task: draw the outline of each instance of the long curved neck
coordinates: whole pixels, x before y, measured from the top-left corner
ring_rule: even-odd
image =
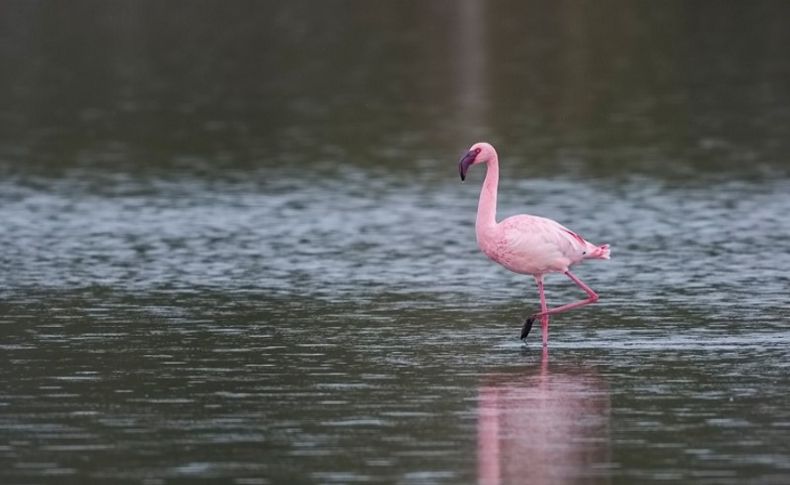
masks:
[[[487,173],[481,190],[478,207],[476,222],[476,231],[478,235],[492,229],[496,226],[496,215],[497,195],[499,175],[498,158],[495,154],[487,163]]]

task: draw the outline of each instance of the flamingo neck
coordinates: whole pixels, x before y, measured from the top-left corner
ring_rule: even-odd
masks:
[[[495,228],[496,224],[496,211],[499,173],[498,162],[498,158],[495,154],[488,162],[486,176],[482,186],[479,201],[476,222],[476,230],[479,240],[481,235],[484,235]]]

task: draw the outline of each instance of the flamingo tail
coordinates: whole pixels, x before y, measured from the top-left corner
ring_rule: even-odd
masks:
[[[598,247],[591,253],[591,258],[596,259],[610,259],[610,244],[604,244]]]

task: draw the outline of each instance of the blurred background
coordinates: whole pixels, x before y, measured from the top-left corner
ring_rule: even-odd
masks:
[[[272,1],[257,2],[2,1],[0,13],[0,342],[11,363],[0,370],[0,481],[84,479],[154,483],[220,478],[246,483],[387,481],[405,483],[515,483],[625,483],[672,480],[688,483],[785,483],[790,475],[788,350],[790,239],[790,3],[690,1]],[[482,166],[461,186],[455,164],[471,143],[484,140],[498,147],[501,162],[500,217],[528,212],[556,219],[597,243],[612,243],[612,261],[585,263],[576,273],[602,295],[599,305],[552,320],[551,358],[540,353],[537,334],[524,347],[516,338],[524,318],[538,306],[532,277],[510,274],[486,260],[476,247],[473,227]],[[550,304],[580,297],[562,277],[547,279]]]
[[[783,2],[728,3],[708,2],[494,2],[468,1],[386,2],[373,6],[358,1],[302,2],[245,2],[229,7],[216,2],[164,4],[160,2],[4,2],[2,7],[2,153],[4,163],[57,171],[77,167],[136,173],[151,169],[226,170],[309,168],[319,163],[403,170],[420,166],[430,175],[444,172],[437,160],[451,159],[476,139],[489,139],[501,148],[519,174],[553,175],[576,171],[589,175],[645,174],[670,176],[696,171],[786,171],[789,75],[787,9]]]

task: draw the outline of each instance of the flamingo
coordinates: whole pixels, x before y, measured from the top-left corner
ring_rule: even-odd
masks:
[[[473,144],[457,165],[463,183],[470,166],[485,163],[489,166],[481,189],[475,227],[478,246],[490,259],[515,273],[532,275],[536,282],[540,299],[540,311],[528,317],[522,329],[520,340],[525,340],[535,320],[541,318],[543,346],[547,348],[549,316],[597,302],[599,297],[593,290],[570,271],[569,267],[587,259],[610,259],[610,249],[608,244],[596,245],[589,242],[579,235],[555,221],[547,218],[524,214],[509,217],[500,222],[496,222],[496,209],[499,172],[498,154],[491,144],[483,142]],[[549,273],[563,273],[587,294],[588,298],[548,309],[544,293],[544,276]]]

